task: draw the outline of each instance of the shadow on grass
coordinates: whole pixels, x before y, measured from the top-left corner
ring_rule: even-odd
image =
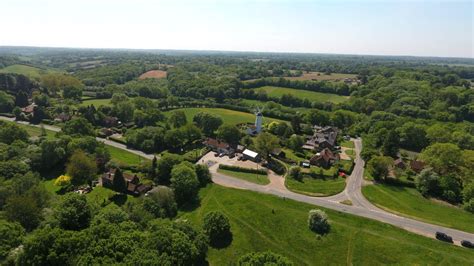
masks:
[[[231,244],[233,240],[233,236],[232,232],[229,232],[229,233],[222,237],[218,239],[212,240],[210,241],[210,245],[215,248],[218,249],[222,249],[227,247]]]
[[[127,195],[125,194],[117,193],[110,197],[109,200],[119,206],[123,206],[126,203],[127,199]]]
[[[180,207],[180,210],[184,212],[191,212],[195,210],[201,206],[201,203],[199,199],[194,199],[196,200],[193,200],[184,204]]]

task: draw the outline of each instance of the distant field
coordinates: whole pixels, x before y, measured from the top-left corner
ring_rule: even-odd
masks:
[[[46,70],[30,66],[17,64],[18,65],[11,65],[4,68],[0,69],[0,73],[11,73],[22,74],[35,79],[39,79],[41,75],[42,75],[53,72],[55,71],[51,70]]]
[[[226,124],[252,123],[256,122],[255,121],[255,115],[248,113],[231,110],[220,108],[186,108],[182,109],[177,109],[184,111],[186,115],[188,122],[192,120],[195,115],[200,112],[205,112],[215,114],[220,116]],[[263,120],[264,123],[269,123],[273,121],[283,121],[281,120],[264,117]],[[167,117],[171,111],[168,111],[164,113]]]
[[[336,94],[316,92],[311,91],[280,87],[264,86],[255,90],[264,90],[268,96],[275,97],[280,97],[286,94],[290,94],[298,98],[303,99],[307,99],[311,101],[324,102],[341,103],[345,101],[350,97],[346,96],[341,96]]]
[[[165,78],[167,77],[167,73],[166,71],[158,70],[152,70],[147,72],[146,72],[139,76],[139,79],[153,78],[158,79]]]
[[[88,99],[84,100],[78,105],[82,106],[86,106],[93,105],[96,107],[98,107],[102,105],[107,106],[112,106],[111,102],[110,104],[111,99]]]
[[[467,232],[474,233],[474,215],[458,208],[444,205],[425,198],[414,188],[410,188],[385,185],[370,185],[363,187],[362,192],[367,199],[378,206],[388,211],[416,219],[431,223],[462,230]]]
[[[287,77],[284,79],[295,80],[316,80],[337,81],[342,81],[346,78],[350,78],[354,79],[358,76],[354,74],[333,73],[329,75],[324,74],[326,73],[318,72],[310,72],[308,73],[304,72],[302,76],[298,77]]]
[[[232,241],[229,246],[220,249],[209,248],[207,259],[210,265],[236,265],[239,257],[249,252],[271,251],[282,255],[288,258],[296,265],[455,265],[471,265],[474,260],[474,251],[455,246],[414,234],[387,224],[294,201],[270,195],[235,189],[226,188],[212,184],[200,190],[200,204],[192,211],[180,212],[179,218],[188,220],[197,226],[202,225],[202,220],[205,214],[212,211],[221,211],[230,219],[232,237]],[[309,210],[314,208],[326,210],[331,226],[330,233],[319,238],[308,229],[307,220]]]

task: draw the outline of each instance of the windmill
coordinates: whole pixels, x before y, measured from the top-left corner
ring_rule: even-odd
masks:
[[[261,109],[257,106],[255,110],[256,119],[255,122],[255,133],[258,134],[260,133],[262,129],[263,119],[263,113],[264,107],[261,108]]]

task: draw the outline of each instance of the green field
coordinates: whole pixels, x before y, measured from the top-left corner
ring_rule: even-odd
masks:
[[[267,175],[264,175],[252,173],[248,173],[223,169],[218,169],[217,172],[222,173],[222,174],[237,178],[250,182],[262,185],[266,185],[270,183],[269,179],[268,179]]]
[[[342,147],[351,148],[349,149],[354,149],[355,147],[354,142],[349,140],[350,141],[343,141],[341,144]]]
[[[123,163],[131,165],[136,165],[148,160],[137,155],[124,150],[111,146],[107,145],[105,146],[109,152],[111,156],[111,160],[115,161],[119,163]]]
[[[287,177],[285,181],[288,189],[295,192],[312,196],[327,196],[334,195],[344,190],[345,186],[345,179],[341,177],[333,178],[324,178],[326,179],[308,177],[304,176],[301,182],[292,178]]]
[[[346,96],[342,96],[334,94],[328,93],[315,92],[306,90],[301,90],[289,88],[279,87],[266,86],[259,88],[255,90],[264,90],[268,96],[273,97],[281,97],[282,95],[289,94],[301,99],[307,99],[311,101],[324,102],[341,103],[347,100],[349,98]]]
[[[227,188],[216,185],[210,185],[200,192],[200,206],[190,212],[180,213],[180,219],[186,219],[200,225],[204,215],[211,211],[222,211],[230,220],[233,237],[229,246],[220,249],[210,248],[208,255],[209,265],[235,265],[239,257],[249,252],[268,251],[276,252],[292,260],[295,265],[377,265],[386,264],[409,265],[471,265],[474,260],[474,253],[470,250],[413,234],[384,223],[330,210],[325,210],[328,215],[331,226],[331,233],[319,238],[307,228],[307,216],[309,210],[318,207],[274,196],[247,191]]]
[[[444,205],[425,198],[414,188],[409,188],[396,186],[382,185],[369,185],[362,188],[363,195],[370,201],[380,207],[388,211],[408,217],[443,226],[457,229],[469,232],[474,234],[474,215],[458,208]]]
[[[93,105],[96,107],[98,107],[102,105],[107,106],[112,106],[111,102],[111,99],[87,99],[85,100],[84,100],[78,105],[82,106],[86,106]]]
[[[182,109],[177,109],[184,111],[186,115],[188,122],[192,121],[193,117],[200,112],[205,112],[215,114],[220,116],[226,124],[255,123],[255,115],[253,114],[242,112],[231,110],[220,108],[184,108]],[[264,123],[269,123],[273,121],[283,121],[281,120],[264,117],[263,120]],[[167,117],[171,111],[168,111],[164,113]]]
[[[27,76],[31,78],[38,79],[42,75],[47,74],[55,71],[48,69],[47,70],[34,67],[25,65],[17,64],[15,65],[11,65],[4,68],[0,69],[0,73],[9,73],[22,74]]]

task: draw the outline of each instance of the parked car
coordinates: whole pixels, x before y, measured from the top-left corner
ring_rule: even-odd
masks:
[[[223,157],[225,154],[224,153],[220,153],[219,156],[219,157]]]
[[[474,248],[474,243],[471,242],[467,240],[462,240],[461,243],[462,246],[469,248]]]
[[[451,237],[444,233],[440,232],[436,232],[436,239],[447,242],[452,243],[453,243],[452,237]]]

